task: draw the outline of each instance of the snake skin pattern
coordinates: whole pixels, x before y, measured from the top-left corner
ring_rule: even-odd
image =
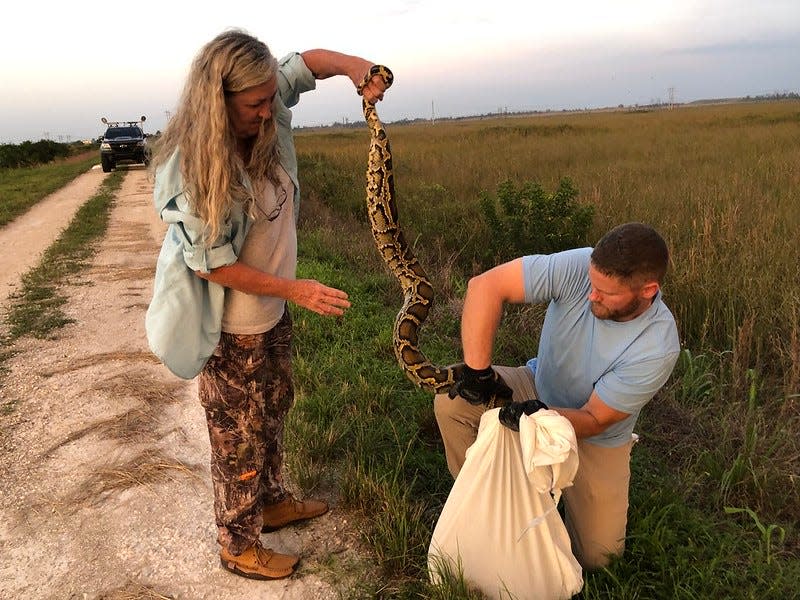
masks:
[[[366,177],[366,204],[372,232],[379,253],[391,272],[399,282],[404,296],[404,302],[395,319],[393,334],[394,351],[401,368],[410,380],[423,389],[437,393],[447,392],[454,383],[462,365],[442,367],[433,365],[419,348],[419,331],[428,315],[434,300],[434,289],[423,268],[406,242],[399,224],[395,195],[391,151],[388,137],[374,105],[363,98],[364,116],[370,132],[370,144]],[[387,67],[375,64],[358,88],[359,94],[375,74],[380,76],[387,88],[393,83],[393,75]]]

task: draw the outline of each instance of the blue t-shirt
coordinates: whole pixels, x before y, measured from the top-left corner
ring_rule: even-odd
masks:
[[[525,300],[531,303],[549,303],[543,325],[537,358],[529,361],[528,366],[534,373],[537,392],[542,402],[554,408],[580,408],[587,402],[593,390],[611,408],[631,415],[627,418],[609,427],[603,432],[586,440],[592,443],[607,447],[616,447],[628,442],[641,409],[665,383],[672,372],[680,351],[677,329],[673,315],[662,300],[660,291],[646,311],[631,321],[621,322],[599,319],[591,311],[588,296],[591,288],[588,273],[592,248],[583,248],[547,255],[532,255],[523,258]]]

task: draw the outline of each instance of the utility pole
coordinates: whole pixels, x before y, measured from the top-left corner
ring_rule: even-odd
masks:
[[[435,124],[435,115],[434,106],[434,102],[432,99],[431,104],[431,124]]]
[[[672,110],[674,106],[675,96],[675,88],[676,87],[672,86],[668,88],[669,104],[669,109]]]

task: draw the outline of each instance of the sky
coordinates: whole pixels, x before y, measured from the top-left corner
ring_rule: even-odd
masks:
[[[124,2],[30,0],[16,3],[13,15],[7,10],[0,25],[0,144],[47,138],[59,141],[96,138],[105,130],[100,120],[136,120],[145,115],[145,132],[161,131],[175,110],[191,60],[204,44],[226,29],[240,27],[263,40],[277,58],[294,51],[324,48],[357,55],[391,67],[396,81],[378,110],[385,123],[404,119],[453,117],[508,111],[579,109],[705,99],[800,91],[800,0],[550,0],[495,0],[477,3],[466,0],[342,0],[277,2],[269,1],[177,2],[173,0]],[[360,100],[348,78],[337,77],[319,82],[316,91],[305,94],[292,113],[295,126],[311,126],[363,120]]]

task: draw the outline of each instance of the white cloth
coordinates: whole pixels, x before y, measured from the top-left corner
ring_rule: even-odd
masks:
[[[577,443],[574,431],[568,420],[552,410],[542,410],[520,419],[520,433],[514,432],[499,423],[497,408],[482,415],[477,440],[467,451],[466,460],[449,495],[433,533],[428,555],[428,563],[431,580],[438,583],[443,572],[463,573],[464,579],[489,597],[543,600],[569,598],[581,590],[583,583],[581,567],[572,554],[568,534],[556,508],[561,489],[572,484],[578,465]]]

